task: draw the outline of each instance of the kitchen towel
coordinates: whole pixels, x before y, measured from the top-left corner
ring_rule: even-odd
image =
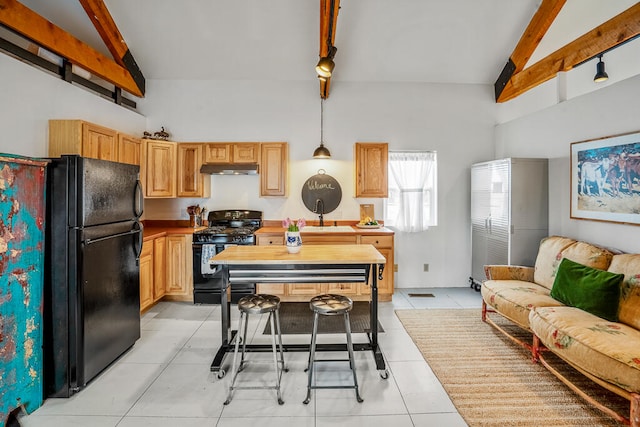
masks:
[[[216,246],[212,244],[202,244],[201,268],[201,274],[205,275],[206,274],[212,274],[216,272],[217,266],[211,265],[209,260],[216,254]]]

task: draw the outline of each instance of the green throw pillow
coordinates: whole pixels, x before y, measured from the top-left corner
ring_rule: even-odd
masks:
[[[617,322],[620,293],[620,285],[624,278],[624,274],[617,274],[589,267],[564,258],[559,265],[551,292],[552,297],[566,305],[578,308],[610,321]]]

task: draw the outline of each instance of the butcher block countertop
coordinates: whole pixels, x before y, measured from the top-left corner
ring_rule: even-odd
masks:
[[[290,254],[285,246],[280,245],[268,246],[231,246],[211,258],[211,263],[222,265],[255,264],[351,264],[385,264],[386,260],[374,246],[369,244],[351,245],[302,245],[298,253]]]
[[[355,234],[370,235],[393,235],[394,231],[386,227],[376,228],[359,228],[355,226],[351,226],[352,231],[333,231],[321,232],[317,231],[309,232],[305,232],[304,226],[300,231],[303,236],[306,234],[313,235],[351,235]],[[284,234],[285,228],[277,226],[264,226],[255,232],[256,235],[265,234]],[[329,229],[332,227],[328,226],[325,228]]]
[[[143,234],[143,241],[151,240],[160,237],[173,234],[192,234],[196,231],[207,227],[179,227],[165,226],[167,227],[159,226],[148,226],[144,227]]]

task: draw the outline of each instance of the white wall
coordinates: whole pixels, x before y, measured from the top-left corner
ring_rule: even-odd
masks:
[[[640,75],[616,83],[501,124],[496,127],[496,158],[505,157],[549,157],[549,180],[550,184],[549,207],[550,233],[572,237],[634,253],[640,252],[640,226],[570,219],[570,144],[574,142],[631,132],[640,130],[640,97]],[[509,108],[509,104],[501,108]]]
[[[318,218],[304,206],[300,196],[302,184],[321,167],[338,180],[342,188],[342,202],[335,211],[326,215],[326,220],[358,220],[360,203],[374,203],[377,218],[382,218],[382,201],[378,199],[354,199],[353,143],[387,141],[391,149],[437,150],[439,163],[439,225],[423,233],[396,235],[396,262],[399,268],[396,283],[398,287],[433,286],[466,286],[470,273],[469,168],[472,163],[492,159],[495,110],[491,86],[469,85],[351,83],[337,81],[332,84],[331,95],[324,105],[324,141],[332,153],[332,160],[313,160],[310,156],[320,140],[320,101],[317,82],[278,82],[238,81],[232,82],[147,80],[147,98],[140,103],[140,111],[148,117],[148,128],[155,131],[163,125],[175,141],[284,141],[290,144],[289,198],[259,198],[259,178],[255,176],[212,176],[212,198],[206,199],[147,200],[146,217],[152,219],[187,218],[186,206],[197,203],[210,209],[243,208],[262,210],[266,219],[297,218],[303,216],[308,219]],[[423,263],[430,263],[428,274],[423,272]]]
[[[86,90],[66,82],[59,78],[9,56],[0,52],[0,152],[30,156],[42,157],[48,154],[48,119],[82,119],[134,135],[141,135],[146,128],[146,119],[142,115],[117,105]]]

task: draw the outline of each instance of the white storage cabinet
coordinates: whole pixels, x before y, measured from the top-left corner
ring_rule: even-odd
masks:
[[[485,279],[484,266],[488,264],[533,266],[541,238],[548,236],[548,159],[508,158],[471,165],[471,225],[472,259],[470,286],[477,290]]]

